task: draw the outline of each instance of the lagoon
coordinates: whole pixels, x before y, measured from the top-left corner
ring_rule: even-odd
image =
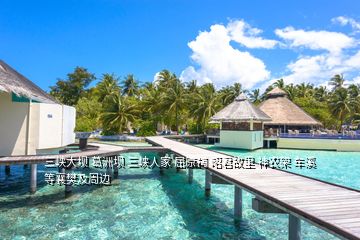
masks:
[[[74,194],[69,198],[64,198],[64,188],[57,186],[49,186],[45,184],[43,175],[45,168],[39,166],[39,191],[33,195],[27,194],[29,185],[28,178],[29,170],[20,166],[12,167],[11,176],[5,177],[3,166],[0,170],[0,209],[1,213],[0,224],[1,230],[0,239],[89,239],[93,238],[102,239],[208,239],[287,239],[287,216],[275,214],[260,214],[251,209],[251,194],[244,194],[244,218],[239,225],[234,225],[233,214],[233,186],[225,185],[213,185],[210,198],[204,197],[204,171],[195,169],[193,184],[188,184],[186,170],[176,174],[175,169],[171,169],[160,175],[158,169],[127,169],[119,171],[119,179],[115,180],[112,186],[84,186],[74,187]],[[250,152],[246,151],[218,148],[211,145],[199,145],[199,146],[241,157],[251,156],[256,158],[280,156],[285,157],[317,157],[317,169],[306,170],[302,169],[292,169],[298,173],[354,188],[360,189],[360,153],[342,152],[264,149]],[[337,239],[331,235],[309,224],[303,222],[302,231],[303,239]],[[124,154],[126,158],[140,156],[139,152]]]

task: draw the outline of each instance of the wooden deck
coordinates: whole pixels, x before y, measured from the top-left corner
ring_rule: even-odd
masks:
[[[118,145],[105,144],[97,143],[91,143],[88,150],[83,151],[74,153],[57,154],[41,155],[18,156],[0,157],[0,165],[26,164],[46,163],[46,161],[58,159],[62,157],[65,158],[92,157],[97,156],[101,157],[112,156],[128,152],[133,152],[146,151],[151,152],[153,151],[158,152],[163,151],[167,151],[167,149],[160,147],[142,146],[126,147]]]
[[[210,163],[208,170],[213,174],[253,194],[258,198],[296,217],[309,222],[343,239],[360,239],[360,191],[340,186],[311,178],[279,170],[271,169],[262,169],[258,166],[254,169],[238,169],[234,170],[224,169],[214,169]],[[163,136],[145,138],[149,143],[166,148],[178,155],[186,158],[195,159],[207,159],[226,158],[230,157],[227,155],[168,139]]]

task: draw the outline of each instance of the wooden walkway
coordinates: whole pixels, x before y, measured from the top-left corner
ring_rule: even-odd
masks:
[[[61,158],[65,158],[92,157],[97,156],[101,157],[112,156],[128,152],[132,152],[147,151],[151,152],[153,151],[158,152],[163,151],[167,151],[167,149],[160,147],[154,147],[148,146],[150,147],[144,146],[126,147],[118,145],[105,144],[99,143],[91,143],[88,150],[79,152],[60,154],[39,155],[19,156],[0,157],[0,165],[26,164],[30,164],[43,163],[50,160],[55,160]]]
[[[210,163],[208,171],[220,178],[253,194],[258,198],[289,214],[289,223],[293,221],[291,217],[299,218],[309,222],[322,229],[344,239],[360,239],[360,191],[340,186],[311,178],[279,170],[271,169],[262,169],[258,166],[254,169],[238,169],[234,170],[224,169],[214,169]],[[147,137],[146,139],[149,143],[166,148],[178,155],[186,158],[195,159],[204,159],[229,158],[229,155],[219,153],[165,138],[157,135],[157,137]],[[301,239],[299,238],[294,238],[289,236],[290,239]]]

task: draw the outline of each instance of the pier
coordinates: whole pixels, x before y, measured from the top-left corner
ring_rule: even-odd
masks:
[[[288,235],[290,240],[297,240],[301,239],[301,220],[306,221],[342,239],[349,239],[356,240],[360,239],[360,191],[297,174],[275,169],[261,169],[258,165],[253,169],[214,169],[211,164],[205,170],[205,190],[206,194],[210,194],[211,188],[211,184],[218,183],[234,185],[234,217],[241,220],[242,214],[242,190],[246,191],[254,195],[253,204],[253,209],[260,212],[278,214],[289,214]],[[154,145],[168,149],[175,154],[182,157],[190,159],[215,159],[220,158],[225,159],[231,156],[176,141],[160,136],[148,137],[145,140]],[[192,182],[192,170],[189,170],[189,182]]]
[[[48,161],[54,161],[57,159],[62,158],[66,159],[71,158],[87,157],[89,158],[97,156],[98,157],[108,157],[117,156],[123,153],[134,152],[164,152],[164,153],[169,151],[162,147],[143,146],[127,147],[122,146],[113,144],[91,143],[86,150],[78,152],[70,153],[55,154],[43,155],[28,155],[18,156],[0,157],[0,166],[5,164],[5,171],[8,176],[11,171],[11,165],[17,165],[22,164],[25,166],[30,165],[30,193],[35,193],[37,190],[37,164],[44,164]],[[65,185],[65,192],[71,192],[71,186]],[[113,169],[114,176],[118,175],[118,170],[115,166]],[[62,169],[59,171],[65,172],[68,170]]]

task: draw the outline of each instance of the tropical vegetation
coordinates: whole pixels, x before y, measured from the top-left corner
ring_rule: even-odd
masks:
[[[360,85],[353,84],[347,85],[342,75],[336,75],[329,80],[328,86],[315,86],[309,83],[293,84],[286,84],[283,79],[279,79],[268,87],[263,94],[257,89],[245,90],[240,83],[218,89],[210,83],[199,86],[195,80],[184,83],[173,73],[165,69],[159,73],[156,81],[140,84],[133,74],[129,74],[122,80],[114,74],[103,74],[98,80],[96,85],[89,87],[96,79],[95,74],[91,73],[86,68],[78,67],[64,80],[60,79],[51,89],[50,94],[64,104],[75,106],[77,110],[77,118],[76,131],[91,131],[102,128],[104,134],[108,135],[129,132],[133,132],[140,136],[155,135],[157,129],[166,126],[168,130],[180,132],[187,131],[194,133],[201,133],[214,126],[209,122],[212,115],[231,102],[242,92],[246,93],[252,102],[257,105],[266,99],[266,93],[277,87],[283,89],[291,100],[321,122],[325,128],[335,128],[340,129],[343,124],[355,125],[360,123]]]

